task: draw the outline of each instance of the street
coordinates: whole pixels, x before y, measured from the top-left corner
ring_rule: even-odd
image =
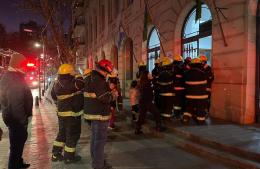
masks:
[[[113,132],[109,131],[108,142],[106,146],[106,153],[108,161],[113,165],[115,169],[194,169],[225,169],[229,168],[216,162],[196,156],[177,147],[172,139],[174,136],[170,133],[166,133],[162,135],[146,129],[145,131],[145,135],[139,136],[134,135],[133,129],[130,123],[125,118],[121,118],[117,124],[119,129]],[[50,159],[52,148],[52,144],[56,136],[57,130],[57,119],[54,106],[43,100],[40,109],[34,107],[33,111],[34,115],[28,128],[29,134],[24,153],[25,161],[31,163],[31,169],[71,169],[75,168],[80,169],[91,169],[91,162],[89,150],[90,131],[88,124],[82,121],[82,134],[77,149],[78,154],[82,155],[82,161],[76,164],[70,165],[66,165],[62,162],[52,163]],[[3,139],[0,143],[0,168],[5,169],[7,168],[8,150],[9,145],[8,138],[8,133],[7,129],[4,125],[1,118],[0,126],[4,131]],[[38,93],[38,89],[33,89],[32,92],[35,97]],[[123,116],[121,113],[120,117]]]

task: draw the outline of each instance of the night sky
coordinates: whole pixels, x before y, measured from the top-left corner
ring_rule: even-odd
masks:
[[[18,31],[19,29],[19,24],[23,22],[27,22],[30,20],[36,21],[39,24],[44,25],[44,22],[42,18],[38,15],[34,13],[27,11],[22,10],[24,9],[19,9],[17,2],[19,2],[22,0],[0,0],[0,23],[4,25],[6,29],[7,32],[11,32]]]

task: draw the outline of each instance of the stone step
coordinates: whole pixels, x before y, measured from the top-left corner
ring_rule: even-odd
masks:
[[[188,151],[192,151],[193,153],[207,158],[208,157],[212,158],[212,159],[221,161],[223,163],[227,164],[236,168],[247,169],[260,169],[260,154],[255,151],[251,151],[242,148],[238,146],[226,144],[225,142],[218,141],[211,138],[205,136],[201,136],[195,132],[187,131],[183,130],[184,126],[179,124],[176,125],[176,121],[174,122],[168,122],[165,124],[167,128],[167,133],[163,134],[162,133],[163,137],[167,137],[171,136],[177,140],[171,143],[178,144],[180,148],[182,148]],[[151,126],[155,126],[154,121],[150,120],[148,113],[146,124],[144,127],[145,130],[151,130]],[[230,130],[230,127],[227,127],[226,130]],[[130,117],[126,118],[130,121]],[[205,126],[206,130],[209,126]],[[188,126],[191,127],[197,127],[195,126]],[[131,114],[129,112],[125,114]]]
[[[168,129],[178,136],[195,143],[206,146],[213,149],[222,151],[228,154],[231,154],[241,158],[246,159],[260,163],[260,154],[255,152],[240,148],[239,146],[234,146],[226,144],[216,140],[205,137],[202,137],[198,135],[195,134],[197,133],[193,133],[186,131],[185,131],[177,127],[169,127]]]
[[[260,169],[260,163],[243,158],[226,152],[219,149],[215,149],[204,145],[199,144],[178,136],[171,133],[164,133],[164,136],[168,142],[173,144],[178,147],[186,151],[199,156],[203,158],[206,158],[210,160],[218,161],[233,168],[233,167],[237,169]]]

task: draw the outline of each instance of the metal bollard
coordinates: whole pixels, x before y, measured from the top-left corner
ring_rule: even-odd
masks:
[[[38,107],[39,107],[39,97],[37,95],[35,98],[35,106]]]

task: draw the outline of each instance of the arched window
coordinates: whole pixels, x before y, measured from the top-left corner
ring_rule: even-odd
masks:
[[[192,9],[185,21],[182,33],[182,54],[184,58],[189,57],[194,58],[200,55],[206,55],[208,59],[208,63],[211,64],[211,59],[212,39],[212,16],[210,11],[207,5],[203,3],[201,13],[201,17],[200,19],[196,21],[196,8]]]
[[[157,33],[157,29],[154,27],[151,31],[149,36],[148,43],[148,50],[147,48],[148,55],[147,64],[149,72],[151,72],[153,70],[155,61],[159,56],[160,54],[160,42],[159,37]]]

